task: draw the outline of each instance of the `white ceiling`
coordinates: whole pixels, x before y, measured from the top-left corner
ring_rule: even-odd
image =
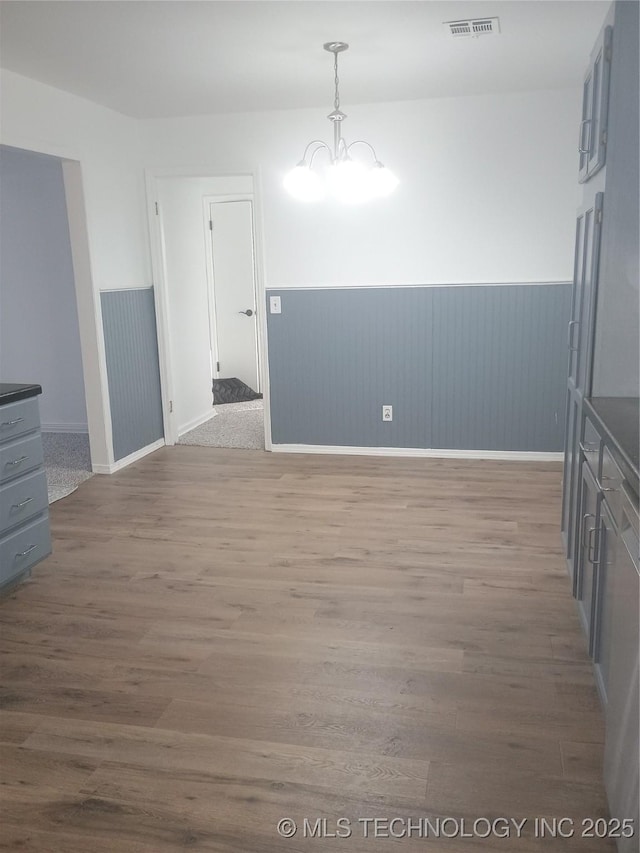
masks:
[[[341,98],[345,110],[351,104],[560,87],[579,85],[589,54],[610,3],[596,0],[361,0],[256,0],[95,0],[50,1],[6,0],[0,3],[0,62],[3,67],[139,118],[323,106],[330,108],[333,98],[332,56],[321,49],[324,41],[349,41],[351,49],[340,57]],[[443,21],[499,15],[501,35],[454,39],[447,34]]]

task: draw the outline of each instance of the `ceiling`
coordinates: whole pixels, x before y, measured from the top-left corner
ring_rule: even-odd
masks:
[[[333,58],[321,48],[329,40],[349,41],[351,49],[340,57],[341,97],[347,113],[349,104],[579,86],[588,56],[610,3],[596,0],[370,0],[257,0],[89,0],[37,2],[33,0],[4,0],[0,4],[0,63],[3,67],[138,118],[147,118],[323,106],[330,108],[333,100]],[[484,16],[500,16],[501,34],[453,39],[442,22]]]

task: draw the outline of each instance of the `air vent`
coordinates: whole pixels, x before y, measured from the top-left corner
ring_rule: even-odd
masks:
[[[455,38],[464,37],[478,37],[482,35],[496,34],[500,32],[499,18],[495,17],[490,18],[480,18],[465,20],[445,22],[444,26],[448,27],[450,35]]]

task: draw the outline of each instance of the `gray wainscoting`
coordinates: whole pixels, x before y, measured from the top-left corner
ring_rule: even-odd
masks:
[[[153,288],[101,292],[101,301],[112,424],[114,457],[116,461],[155,442],[164,436]]]
[[[571,283],[545,284],[373,288],[271,289],[266,296],[281,296],[282,314],[267,314],[268,322],[272,443],[347,446],[557,452],[563,449],[567,355],[566,332],[570,309]],[[382,423],[381,405],[393,405],[393,423]]]

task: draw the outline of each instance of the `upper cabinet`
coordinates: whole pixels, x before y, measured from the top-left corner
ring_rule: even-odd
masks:
[[[578,147],[579,155],[579,180],[584,183],[595,174],[604,165],[606,157],[609,90],[612,44],[612,28],[608,25],[603,30],[593,50],[583,86],[582,117],[580,126]]]

